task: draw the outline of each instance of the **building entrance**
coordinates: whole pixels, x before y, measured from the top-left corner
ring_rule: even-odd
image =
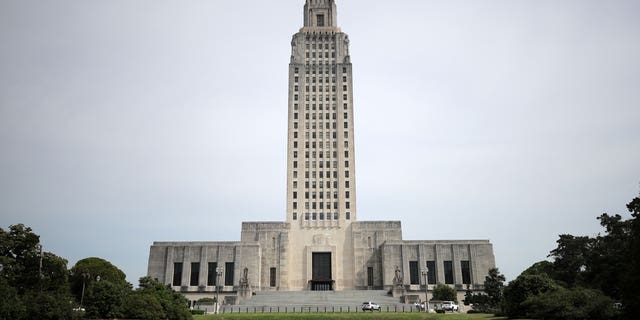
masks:
[[[312,279],[310,282],[310,289],[314,291],[324,291],[333,290],[333,285],[331,265],[331,252],[313,252],[312,255]]]

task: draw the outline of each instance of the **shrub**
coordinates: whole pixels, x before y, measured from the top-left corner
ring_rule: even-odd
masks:
[[[433,300],[452,301],[458,302],[457,301],[457,291],[453,288],[447,285],[441,284],[439,284],[434,288],[433,293]]]

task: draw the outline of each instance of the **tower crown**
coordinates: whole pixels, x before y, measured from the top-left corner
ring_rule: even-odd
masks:
[[[330,27],[334,28],[337,27],[337,15],[335,1],[333,0],[306,0],[304,8],[304,27],[312,27],[323,28]]]

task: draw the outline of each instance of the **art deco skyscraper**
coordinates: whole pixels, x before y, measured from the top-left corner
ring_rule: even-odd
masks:
[[[352,75],[352,66],[350,61],[348,36],[338,28],[336,6],[334,0],[307,0],[304,9],[304,26],[293,37],[291,59],[289,66],[288,139],[287,222],[303,228],[337,228],[345,226],[356,219],[355,171],[354,150]]]
[[[336,6],[334,0],[307,0],[304,9],[304,25],[293,37],[291,59],[289,67],[287,203],[286,222],[242,222],[241,241],[181,242],[154,242],[150,249],[148,275],[180,291],[194,301],[219,290],[225,300],[240,302],[251,298],[254,291],[394,290],[400,282],[407,292],[417,296],[424,292],[421,288],[428,282],[431,290],[437,282],[478,291],[490,268],[495,267],[492,245],[488,240],[420,240],[402,241],[401,221],[356,221],[352,72],[348,38],[337,26]],[[420,277],[421,266],[429,267],[428,279]],[[464,295],[464,289],[459,289],[458,300]],[[221,278],[215,271],[224,268]]]

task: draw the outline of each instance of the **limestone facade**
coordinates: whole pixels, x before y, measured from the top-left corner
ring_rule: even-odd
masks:
[[[394,277],[407,292],[422,292],[425,282],[422,269],[429,267],[429,287],[442,282],[462,290],[468,287],[480,289],[489,269],[495,266],[492,244],[487,240],[439,240],[403,241],[400,221],[357,221],[356,197],[352,69],[348,36],[337,27],[337,12],[334,0],[306,0],[303,13],[305,25],[293,36],[289,74],[287,184],[286,218],[284,222],[243,222],[240,242],[155,242],[150,249],[148,275],[170,285],[193,299],[208,297],[218,289],[224,296],[238,293],[244,269],[249,270],[243,286],[255,291],[346,290],[393,289]],[[219,267],[225,268],[219,278],[214,270]]]

